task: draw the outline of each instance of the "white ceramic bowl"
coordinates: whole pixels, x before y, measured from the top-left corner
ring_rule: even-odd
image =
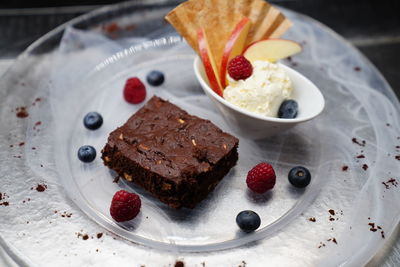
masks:
[[[294,70],[284,65],[279,63],[285,70],[291,79],[293,86],[293,91],[292,98],[298,102],[299,110],[297,117],[293,119],[284,119],[265,116],[253,113],[234,105],[218,95],[210,88],[207,76],[206,76],[202,62],[197,55],[194,61],[194,69],[196,77],[205,93],[214,103],[223,115],[225,119],[233,129],[239,134],[245,137],[255,139],[262,139],[277,134],[294,126],[300,123],[308,121],[319,115],[323,110],[325,103],[324,97],[320,91],[311,81],[301,74]]]

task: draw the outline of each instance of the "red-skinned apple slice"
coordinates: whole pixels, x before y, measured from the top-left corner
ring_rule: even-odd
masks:
[[[257,60],[267,61],[274,62],[280,59],[286,58],[290,56],[294,55],[302,51],[302,46],[298,43],[290,40],[280,39],[266,39],[268,40],[263,40],[255,42],[249,45],[245,51],[244,56],[252,63]]]
[[[218,69],[213,56],[207,40],[206,34],[203,28],[198,31],[198,37],[199,53],[203,63],[205,71],[209,81],[210,86],[216,93],[222,97],[223,97],[222,89],[220,81],[218,75]]]
[[[221,62],[220,68],[220,79],[222,88],[225,88],[227,84],[227,80],[226,77],[228,64],[231,59],[239,55],[243,52],[246,41],[247,36],[250,28],[251,22],[248,18],[243,18],[236,26],[228,40],[225,46]]]

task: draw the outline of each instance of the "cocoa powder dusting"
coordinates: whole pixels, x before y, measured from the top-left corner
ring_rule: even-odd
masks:
[[[36,186],[36,190],[39,192],[43,192],[47,189],[47,185],[43,184],[39,184]]]
[[[18,107],[16,110],[16,116],[19,118],[25,118],[29,116],[29,114],[26,109],[26,107]]]
[[[361,142],[356,138],[352,138],[352,142],[359,145],[364,147],[366,143],[366,142],[367,141],[363,140]]]

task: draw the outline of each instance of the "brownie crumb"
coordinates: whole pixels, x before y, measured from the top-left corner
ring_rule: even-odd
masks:
[[[0,205],[7,206],[9,206],[9,202],[4,202],[0,203]]]
[[[85,240],[89,239],[89,236],[86,234],[85,233],[82,237],[83,240]]]
[[[328,211],[333,217],[335,215],[335,211],[332,209],[328,210]]]
[[[361,158],[365,158],[365,155],[361,154],[357,156],[356,157],[356,158],[361,159]]]
[[[329,219],[329,221],[335,221],[335,218],[334,218],[330,216]]]
[[[240,265],[237,267],[246,267],[246,262],[244,261],[242,261]]]
[[[176,261],[175,265],[173,266],[176,267],[184,267],[184,265],[185,267],[184,262],[180,261]]]
[[[361,68],[357,66],[355,68],[354,66],[354,71],[359,72],[361,71]]]
[[[97,233],[97,235],[96,235],[99,240],[103,235],[103,233]]]
[[[47,189],[47,185],[43,184],[39,184],[36,186],[36,190],[39,192],[43,192]]]
[[[41,165],[39,166],[43,168],[43,164],[39,164]]]
[[[366,171],[368,169],[368,165],[367,164],[363,164],[362,168],[364,168],[362,169]]]
[[[384,185],[386,189],[390,189],[390,186],[393,186],[397,187],[398,183],[396,179],[392,178],[391,177],[388,181],[384,182],[381,183]]]
[[[120,179],[120,176],[119,175],[115,177],[113,181],[113,183],[118,183]]]
[[[336,238],[332,238],[332,242],[336,244],[337,244],[337,242]]]
[[[359,145],[363,147],[366,145],[366,141],[364,140],[361,141],[361,142],[356,138],[352,138],[352,142]]]
[[[118,24],[116,23],[109,23],[111,24],[107,24],[103,26],[103,30],[107,33],[112,34],[110,33],[115,33],[120,30],[120,28]]]
[[[342,166],[342,171],[346,171],[350,168],[346,165]]]
[[[25,142],[21,142],[20,141],[19,146],[21,146],[25,145]]]
[[[396,155],[395,158],[396,160],[400,160],[400,155]]]
[[[17,117],[20,118],[25,118],[29,116],[29,114],[26,109],[26,107],[18,107],[16,110],[17,113],[16,114]]]
[[[385,236],[384,231],[381,231],[381,236],[384,240]]]
[[[322,242],[321,241],[318,247],[319,248],[327,246]]]
[[[311,217],[307,219],[312,222],[316,222],[316,218],[315,217]]]

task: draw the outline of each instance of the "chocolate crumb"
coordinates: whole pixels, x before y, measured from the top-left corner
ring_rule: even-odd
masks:
[[[41,165],[39,166],[43,168],[43,164],[39,164]]]
[[[377,229],[381,230],[382,229],[381,226],[377,226]]]
[[[354,71],[359,72],[361,71],[361,68],[357,66],[355,68],[354,66]]]
[[[15,110],[17,111],[16,116],[19,118],[25,118],[29,116],[29,114],[26,109],[26,107],[19,107]]]
[[[115,177],[113,181],[113,183],[118,183],[120,179],[120,176],[119,175]]]
[[[11,144],[8,146],[11,148],[13,148],[13,145]]]
[[[316,222],[316,218],[314,217],[310,217],[308,220],[312,222]]]
[[[361,158],[365,158],[366,157],[362,154],[357,156],[356,157],[356,158],[361,159]]]
[[[47,185],[43,184],[38,184],[36,188],[37,191],[39,192],[43,192],[47,189]]]
[[[346,171],[350,168],[346,165],[342,166],[342,171]]]
[[[334,237],[332,240],[333,243],[337,244],[337,241]]]
[[[184,267],[184,265],[185,267],[184,262],[180,261],[176,261],[175,265],[173,266],[178,267]]]
[[[359,145],[364,147],[366,143],[365,139],[364,141],[363,139],[361,142],[356,139],[358,138],[352,138],[352,142]]]
[[[395,158],[396,160],[400,160],[400,155],[396,155]]]
[[[363,164],[362,168],[364,168],[362,169],[366,171],[368,169],[368,165],[367,164]]]
[[[21,142],[20,141],[19,146],[23,146],[25,143],[26,142]]]
[[[384,240],[385,236],[384,231],[381,231],[381,236]]]
[[[9,202],[2,202],[4,203],[0,203],[0,205],[7,206],[9,206]]]
[[[329,212],[329,213],[334,216],[335,215],[335,211],[332,209],[331,209],[327,211]]]
[[[85,233],[82,237],[83,240],[85,240],[89,239],[89,236],[86,234]]]
[[[97,235],[96,235],[99,240],[103,235],[103,233],[97,233]]]
[[[36,147],[32,147],[32,150],[36,150]]]
[[[331,217],[328,219],[331,221],[335,221],[335,218]]]

